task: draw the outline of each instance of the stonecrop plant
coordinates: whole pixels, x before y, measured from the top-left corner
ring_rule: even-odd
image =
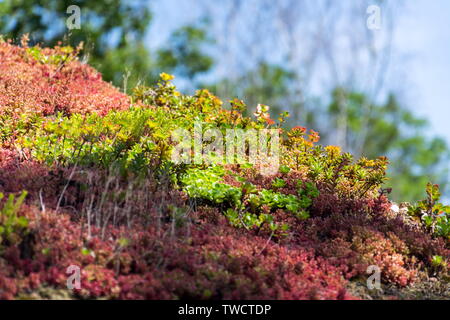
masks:
[[[450,207],[439,202],[441,196],[439,186],[428,182],[426,189],[427,198],[418,202],[417,204],[413,205],[408,208],[408,213],[415,218],[422,222],[427,229],[433,234],[450,239],[450,221],[449,217],[450,213]]]
[[[288,228],[288,224],[279,224],[275,222],[273,217],[270,213],[278,209],[285,209],[299,219],[307,219],[309,216],[307,209],[311,206],[313,198],[318,195],[318,191],[311,182],[307,184],[305,189],[299,188],[298,195],[289,194],[285,194],[268,189],[258,188],[254,185],[230,170],[228,171],[222,167],[217,166],[206,169],[189,169],[184,176],[181,181],[187,194],[194,199],[206,201],[215,205],[219,205],[225,212],[225,215],[233,226],[249,229],[255,228],[259,231],[261,227],[267,225],[273,233],[278,230],[286,231]],[[227,174],[236,179],[240,186],[234,186],[226,184],[223,177]]]
[[[3,206],[0,206],[0,250],[1,252],[2,246],[6,246],[20,242],[27,232],[28,222],[27,218],[23,216],[19,216],[18,214],[28,192],[23,192],[16,200],[14,195],[10,194],[7,199]],[[4,198],[4,194],[0,193],[0,201]]]
[[[290,170],[300,176],[295,182],[294,191],[284,192],[291,186],[281,177],[274,176],[271,185],[263,188],[254,186],[244,177],[238,177],[238,183],[246,182],[241,188],[219,181],[226,174],[223,164],[215,167],[193,165],[179,182],[190,197],[220,204],[230,218],[236,216],[242,221],[262,219],[257,213],[263,207],[286,210],[301,220],[309,217],[308,209],[314,199],[321,193],[335,194],[344,198],[360,198],[375,193],[385,180],[386,158],[370,160],[363,158],[354,163],[350,154],[342,154],[337,146],[322,147],[316,144],[320,138],[313,129],[307,136],[305,128],[298,127],[288,130],[281,129],[278,124],[251,119],[242,115],[245,103],[233,100],[231,110],[223,109],[221,101],[204,89],[193,96],[185,96],[178,93],[171,82],[172,77],[162,73],[160,82],[156,88],[137,88],[133,99],[135,106],[123,111],[112,110],[103,116],[97,113],[64,115],[60,112],[50,116],[34,118],[24,129],[15,132],[15,145],[20,147],[20,152],[48,165],[98,167],[104,169],[117,166],[125,176],[127,172],[140,173],[155,170],[164,163],[171,163],[170,155],[174,145],[170,133],[180,127],[193,130],[192,123],[200,120],[205,130],[214,126],[223,130],[236,127],[247,129],[273,128],[280,132],[282,149],[280,157],[281,167],[279,174],[287,176]],[[239,175],[231,168],[229,174]],[[259,175],[256,166],[252,172]],[[249,216],[242,218],[243,213]]]
[[[356,297],[350,290],[350,283],[365,281],[368,265],[380,266],[382,283],[399,289],[413,283],[423,274],[447,272],[450,255],[448,244],[450,234],[449,207],[439,203],[439,186],[428,184],[427,199],[410,208],[408,217],[392,210],[387,191],[380,188],[386,181],[387,158],[356,159],[336,146],[321,146],[319,132],[301,127],[285,127],[286,112],[272,120],[269,106],[259,104],[254,111],[238,98],[225,103],[207,90],[199,90],[192,95],[181,94],[172,83],[173,76],[163,73],[155,86],[138,86],[129,97],[102,80],[100,74],[77,58],[78,49],[65,47],[45,48],[13,45],[10,41],[0,41],[0,267],[0,298],[48,297],[63,291],[70,298],[153,299],[344,299]],[[211,143],[207,130],[216,130],[226,139],[228,130],[275,131],[279,145],[275,169],[269,174],[261,169],[265,161],[252,163],[250,141],[241,142],[242,155],[229,157],[217,152],[205,153]],[[181,128],[194,137],[200,134],[200,145],[190,140],[184,145],[192,162],[175,162],[172,156],[178,145],[173,133]],[[67,291],[66,267],[77,264],[82,269],[81,290]],[[276,141],[271,135],[266,142]]]
[[[124,170],[128,169],[135,172],[143,170],[159,159],[164,158],[164,143],[162,138],[158,140],[155,135],[150,140],[151,128],[147,123],[152,115],[151,111],[140,108],[135,108],[122,112],[110,112],[104,118],[96,114],[81,115],[77,114],[67,117],[59,113],[51,118],[41,118],[40,123],[34,131],[18,140],[18,144],[25,149],[30,151],[32,156],[39,161],[43,161],[50,165],[55,164],[66,166],[72,165],[95,166],[106,168],[117,165]]]

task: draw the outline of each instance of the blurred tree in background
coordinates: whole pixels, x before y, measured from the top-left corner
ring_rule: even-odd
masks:
[[[227,92],[225,96],[221,97],[225,100],[231,96],[241,97],[245,97],[246,104],[250,106],[255,106],[259,103],[263,103],[270,106],[272,114],[278,114],[285,111],[286,105],[291,105],[289,99],[291,95],[290,85],[297,75],[293,72],[291,72],[278,65],[273,65],[266,62],[260,62],[255,69],[234,79],[226,78],[217,82],[207,86],[211,91],[220,93],[222,88],[227,88]],[[247,110],[249,115],[252,113]]]
[[[174,32],[169,42],[169,46],[160,50],[155,59],[144,42],[145,37],[152,20],[152,16],[148,1],[144,0],[118,0],[98,1],[80,0],[76,1],[68,0],[2,0],[0,4],[0,33],[9,38],[17,40],[24,34],[29,33],[31,42],[51,46],[61,42],[75,46],[84,41],[85,47],[84,54],[88,57],[89,63],[102,72],[104,78],[120,87],[132,88],[139,83],[149,84],[157,80],[160,69],[175,73],[180,76],[193,80],[197,74],[207,71],[212,67],[213,59],[201,52],[202,44],[208,42],[205,31],[195,26],[186,26]],[[70,16],[66,9],[73,4],[81,8],[81,28],[69,30],[66,25],[66,21]]]
[[[389,177],[386,186],[393,187],[393,199],[408,201],[419,200],[423,193],[423,187],[429,181],[435,181],[444,191],[448,186],[448,162],[450,158],[450,152],[444,140],[437,137],[428,137],[428,124],[426,120],[417,117],[409,110],[401,106],[394,95],[390,94],[384,104],[374,104],[364,93],[350,92],[342,88],[336,88],[332,94],[333,98],[327,109],[331,126],[326,133],[331,134],[337,128],[340,117],[341,103],[345,104],[347,126],[346,139],[349,151],[358,156],[364,156],[370,158],[374,158],[384,154],[390,158]],[[363,110],[370,110],[367,114]],[[369,108],[363,108],[366,104]]]
[[[212,44],[213,40],[209,38],[205,29],[208,26],[204,23],[198,26],[190,25],[184,26],[172,33],[166,46],[158,50],[158,59],[157,57],[158,66],[162,71],[171,73],[175,75],[187,79],[192,85],[197,75],[204,73],[210,70],[213,65],[213,58],[203,52],[203,48],[208,44]]]
[[[39,0],[35,1],[23,0],[4,0],[0,5],[1,18],[0,23],[0,32],[10,38],[18,40],[23,34],[29,33],[32,43],[38,43],[51,46],[64,39],[64,43],[75,46],[82,42],[86,45],[84,53],[89,57],[89,62],[103,73],[105,79],[113,82],[117,85],[122,85],[125,76],[130,87],[135,85],[138,80],[149,80],[152,66],[148,51],[143,42],[146,31],[151,21],[151,13],[145,0],[123,1],[119,0],[99,1],[80,0],[76,1],[68,0]],[[78,5],[81,9],[81,29],[73,29],[69,31],[66,25],[66,21],[69,16],[66,9],[72,5]],[[124,67],[130,71],[128,75]]]

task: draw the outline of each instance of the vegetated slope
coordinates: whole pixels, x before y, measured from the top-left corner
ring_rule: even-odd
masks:
[[[369,265],[379,266],[384,289],[399,297],[422,297],[423,292],[409,294],[413,285],[432,275],[445,284],[449,251],[443,222],[432,233],[426,225],[402,212],[393,212],[385,191],[378,191],[385,178],[386,159],[354,159],[333,146],[318,146],[319,134],[301,127],[284,130],[268,116],[266,106],[260,106],[253,120],[242,115],[246,105],[240,100],[231,101],[231,111],[224,108],[221,101],[206,90],[199,91],[193,96],[185,96],[176,91],[169,75],[163,74],[160,82],[154,87],[138,87],[130,98],[103,81],[97,72],[77,59],[75,50],[63,47],[50,49],[19,47],[2,40],[0,48],[0,192],[5,195],[0,207],[0,298],[45,298],[49,297],[143,299],[348,299],[378,294],[364,289]],[[170,133],[181,128],[192,130],[195,122],[200,122],[204,128],[276,129],[281,132],[281,168],[270,177],[262,175],[258,164],[175,164],[170,160],[174,143]],[[81,289],[68,290],[68,266],[79,266],[81,270]]]
[[[29,112],[48,116],[57,112],[74,113],[98,112],[105,114],[110,110],[123,110],[129,107],[129,97],[119,92],[111,85],[102,81],[101,74],[92,68],[75,60],[80,48],[76,49],[69,47],[55,47],[54,49],[33,47],[34,48],[12,46],[9,42],[3,42],[0,46],[0,74],[1,88],[0,103],[2,107],[2,113],[10,112],[16,115]]]

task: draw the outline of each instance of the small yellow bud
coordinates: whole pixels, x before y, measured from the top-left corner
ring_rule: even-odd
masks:
[[[174,79],[175,77],[175,76],[168,74],[163,72],[163,73],[160,74],[160,78],[164,81],[170,81]]]

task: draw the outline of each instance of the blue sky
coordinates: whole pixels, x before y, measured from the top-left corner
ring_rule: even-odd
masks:
[[[405,80],[400,74],[398,81],[407,80],[407,85],[405,97],[407,105],[418,114],[425,116],[431,121],[432,131],[441,135],[450,143],[450,21],[450,0],[416,0],[408,2],[406,9],[399,18],[395,42],[398,52],[397,58],[406,60],[407,68]]]

